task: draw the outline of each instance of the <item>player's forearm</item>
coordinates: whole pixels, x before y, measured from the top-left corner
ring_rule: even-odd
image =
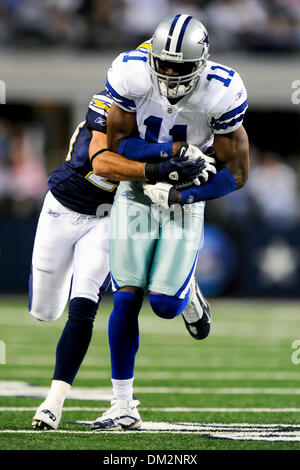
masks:
[[[222,135],[215,135],[214,146],[218,161],[231,173],[236,183],[236,189],[239,189],[244,186],[247,181],[249,172],[249,143],[247,134],[242,125],[237,130],[229,134]]]
[[[126,158],[114,153],[109,151],[105,151],[93,160],[92,167],[93,165],[93,172],[97,175],[117,181],[130,181],[128,180],[137,181],[146,181],[145,172],[145,163],[132,161]]]
[[[209,200],[221,197],[241,188],[247,181],[249,170],[249,147],[247,133],[242,126],[235,131],[228,134],[215,136],[214,146],[216,153],[217,159],[223,167],[218,173],[212,176],[205,184],[182,191],[178,197],[178,202],[182,204]]]

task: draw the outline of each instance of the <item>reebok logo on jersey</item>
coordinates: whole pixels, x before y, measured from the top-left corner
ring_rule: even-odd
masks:
[[[186,200],[186,204],[192,204],[194,202],[194,198],[191,194]]]
[[[103,126],[106,126],[106,119],[101,117],[97,117],[95,121],[95,123],[99,124]]]
[[[134,200],[136,198],[134,194],[129,192],[124,192],[123,191],[122,196],[128,198],[126,199]]]
[[[243,89],[239,91],[236,96],[236,101],[238,101],[242,96],[244,91],[243,90]]]
[[[163,158],[168,158],[168,153],[164,151],[161,151],[160,153],[160,157]]]
[[[50,209],[49,209],[47,213],[53,217],[59,217],[61,214],[58,213]]]

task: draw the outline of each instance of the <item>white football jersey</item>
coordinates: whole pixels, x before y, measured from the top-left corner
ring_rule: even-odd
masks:
[[[167,98],[159,94],[157,87],[152,84],[148,61],[148,52],[152,45],[146,42],[133,51],[122,53],[114,60],[107,74],[106,86],[116,104],[128,112],[136,112],[137,124],[140,138],[153,142],[186,141],[199,147],[204,151],[213,144],[214,134],[228,133],[237,129],[241,124],[248,105],[246,90],[242,80],[237,72],[229,67],[211,61],[207,61],[207,67],[201,75],[196,86],[191,93],[186,95],[173,105],[169,102]]]

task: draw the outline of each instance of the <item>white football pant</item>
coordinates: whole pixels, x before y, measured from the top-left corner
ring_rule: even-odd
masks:
[[[62,315],[69,298],[82,297],[98,302],[100,289],[109,274],[109,216],[99,217],[80,214],[67,208],[55,199],[51,192],[47,192],[39,219],[34,245],[32,260],[32,268],[29,297],[30,302],[29,309],[31,314],[39,320],[48,321],[54,321]]]

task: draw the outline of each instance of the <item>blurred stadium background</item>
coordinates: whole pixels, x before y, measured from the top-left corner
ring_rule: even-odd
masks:
[[[38,214],[47,186],[47,174],[62,162],[67,153],[69,139],[78,123],[83,120],[91,95],[103,89],[106,71],[113,58],[121,51],[135,48],[138,43],[149,37],[161,19],[177,12],[188,13],[200,19],[207,27],[210,35],[212,60],[230,65],[241,73],[249,94],[249,110],[245,123],[251,143],[251,176],[246,187],[230,196],[208,203],[205,246],[200,256],[197,271],[198,278],[208,296],[255,297],[300,297],[300,215],[299,211],[300,141],[300,106],[296,98],[299,75],[300,35],[300,0],[181,0],[45,0],[0,0],[0,79],[6,83],[6,105],[0,105],[0,294],[26,294],[32,247]]]

